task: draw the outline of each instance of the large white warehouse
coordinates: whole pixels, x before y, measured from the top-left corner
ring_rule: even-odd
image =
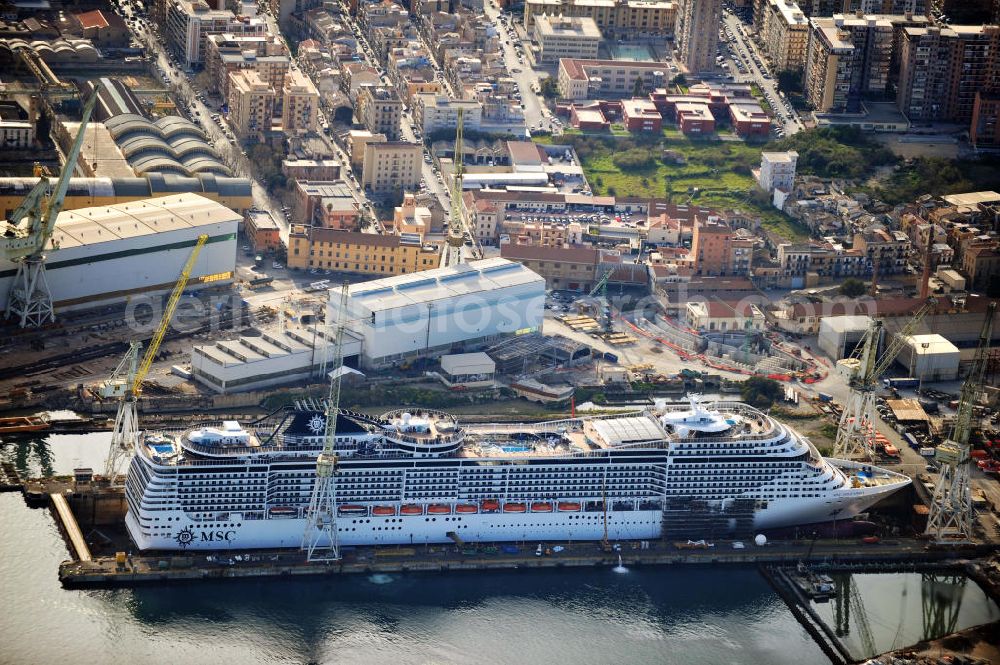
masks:
[[[520,264],[499,257],[453,266],[386,278],[350,286],[346,317],[347,328],[361,336],[361,367],[374,369],[391,365],[419,356],[429,357],[470,350],[509,334],[541,330],[544,316],[544,278]],[[328,304],[327,323],[337,321],[340,296],[339,289],[332,289]]]
[[[960,362],[960,350],[947,339],[939,334],[920,334],[908,336],[905,340],[905,345],[896,358],[898,362],[906,368],[910,377],[922,378],[927,381],[950,381],[958,378]]]
[[[224,283],[233,279],[236,257],[236,237],[240,215],[220,204],[196,194],[180,194],[113,205],[77,209],[60,213],[46,255],[46,272],[57,314],[61,311],[91,307],[145,294],[152,295],[172,289],[199,236],[207,233],[208,239],[196,263],[188,287]],[[0,310],[5,311],[16,265],[0,257]]]

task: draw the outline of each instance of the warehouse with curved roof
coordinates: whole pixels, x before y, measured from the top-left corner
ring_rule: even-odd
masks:
[[[128,113],[107,119],[104,124],[127,161],[138,176],[151,172],[170,173],[185,176],[214,173],[218,175],[229,176],[232,172],[222,161],[203,130],[196,124],[179,116],[168,116],[152,121],[140,115]]]

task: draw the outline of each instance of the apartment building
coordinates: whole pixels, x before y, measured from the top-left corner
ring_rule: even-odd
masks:
[[[383,143],[387,141],[387,137],[383,134],[374,134],[366,130],[349,130],[347,140],[348,152],[350,156],[350,165],[355,170],[360,171],[363,166],[365,146],[369,143]]]
[[[537,61],[541,63],[553,63],[562,58],[572,58],[593,59],[597,57],[602,35],[594,20],[588,17],[552,17],[543,14],[535,19],[534,34],[538,47]]]
[[[912,245],[906,234],[901,231],[889,231],[881,229],[875,229],[859,233],[855,233],[853,241],[853,249],[862,253],[867,259],[870,265],[877,266],[879,274],[893,274],[905,271],[907,264],[907,259],[912,249]]]
[[[928,21],[925,16],[902,15],[856,15],[836,14],[829,18],[811,18],[810,33],[806,56],[806,68],[804,82],[806,97],[818,112],[858,112],[861,108],[861,101],[864,96],[881,97],[896,80],[903,32],[907,27],[924,26]]]
[[[364,151],[361,186],[365,191],[385,195],[399,195],[408,190],[413,190],[418,187],[421,179],[422,161],[422,150],[420,145],[403,142],[388,142],[378,143],[370,142],[365,144]]]
[[[168,0],[166,7],[166,22],[164,33],[168,44],[178,55],[186,68],[203,65],[208,35],[226,33],[263,35],[267,30],[267,24],[262,19],[237,16],[229,9],[212,9],[206,3],[198,0]]]
[[[620,60],[592,60],[564,58],[559,61],[557,82],[560,95],[566,99],[575,100],[622,97],[631,97],[637,79],[642,80],[643,90],[652,90],[665,87],[668,82],[665,75],[663,63]]]
[[[569,17],[589,18],[593,20],[600,31],[605,34],[630,34],[649,33],[668,36],[673,34],[677,17],[678,6],[676,2],[661,0],[527,0],[524,4],[524,24],[527,32],[532,30],[538,17],[543,15]]]
[[[971,122],[975,113],[977,92],[990,93],[1000,84],[1000,26],[933,26],[929,27],[907,27],[902,31],[899,82],[897,90],[897,105],[910,121],[938,121]],[[975,124],[979,123],[983,116],[981,112]]]
[[[400,137],[400,127],[403,103],[391,88],[383,86],[371,86],[367,85],[361,87],[357,100],[356,114],[359,120],[370,132],[384,134],[391,141],[398,141]]]
[[[502,243],[500,247],[500,256],[521,264],[545,278],[546,288],[588,292],[596,284],[598,268],[602,258],[601,251],[592,247],[576,246],[542,246],[527,244]]]
[[[795,150],[785,152],[762,152],[760,170],[758,176],[758,183],[763,190],[771,194],[776,188],[786,192],[792,191],[795,177],[798,154]]]
[[[414,96],[414,120],[421,129],[424,136],[428,136],[437,131],[442,130],[454,131],[457,126],[458,111],[462,110],[464,130],[478,131],[482,124],[483,104],[475,100],[463,100],[453,99],[445,95],[430,93],[420,93]]]
[[[242,140],[260,140],[265,132],[270,131],[274,114],[275,90],[254,70],[244,70],[229,73],[229,94],[228,98],[229,112],[228,120],[235,134]]]
[[[776,71],[791,70],[800,70],[804,69],[809,35],[809,21],[794,0],[768,0],[763,9],[763,15],[759,34],[767,56]]]
[[[715,61],[722,15],[722,0],[685,0],[678,11],[675,41],[680,60],[690,73],[712,72],[716,67]]]
[[[992,291],[1000,281],[1000,248],[995,241],[971,247],[963,253],[961,264],[962,271],[967,278],[968,289],[973,290]]]
[[[241,35],[226,33],[227,34],[209,35],[206,41],[205,70],[209,79],[209,89],[215,91],[225,100],[228,95],[229,72],[251,69],[256,71],[264,81],[268,82],[276,91],[282,88],[286,74],[290,68],[291,60],[282,40],[270,35]]]
[[[428,206],[418,205],[415,194],[409,192],[404,195],[403,204],[394,208],[393,223],[393,231],[400,236],[408,234],[417,237],[422,241],[431,232],[433,223],[433,216]]]
[[[993,91],[989,92],[977,92],[974,103],[970,129],[970,143],[977,148],[983,147],[996,148],[1000,147],[1000,93]]]
[[[737,238],[728,224],[718,218],[710,217],[699,217],[694,220],[690,260],[693,273],[699,276],[745,276],[749,274],[753,245],[752,240]]]
[[[309,269],[314,268],[369,275],[386,276],[412,273],[438,267],[440,260],[438,248],[407,236],[376,234],[300,225],[293,225],[290,231],[287,264],[290,268]]]
[[[648,99],[627,99],[622,101],[622,117],[626,130],[632,131],[660,133],[662,126],[662,116],[653,102]]]
[[[282,129],[287,134],[294,134],[315,133],[318,129],[318,119],[320,96],[313,82],[298,69],[291,69],[286,76],[282,90]]]

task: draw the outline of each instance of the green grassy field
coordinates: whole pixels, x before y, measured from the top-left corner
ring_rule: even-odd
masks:
[[[789,218],[772,207],[762,203],[753,195],[755,182],[749,170],[759,165],[762,146],[738,141],[724,141],[717,138],[696,140],[686,138],[671,128],[665,130],[660,141],[622,136],[595,136],[568,132],[556,140],[573,144],[581,160],[585,174],[596,195],[665,197],[673,203],[683,204],[687,203],[726,210],[742,210],[760,217],[765,227],[790,240],[805,239],[809,234]],[[647,167],[624,170],[613,162],[616,151],[636,148],[652,151],[654,158]],[[661,158],[666,150],[683,159],[683,165]],[[552,143],[552,137],[538,137],[539,142]]]

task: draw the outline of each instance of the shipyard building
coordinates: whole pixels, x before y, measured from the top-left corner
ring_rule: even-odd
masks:
[[[46,275],[57,312],[120,302],[141,295],[156,295],[171,291],[200,234],[208,234],[208,239],[195,265],[187,289],[195,289],[205,284],[217,285],[232,281],[235,269],[237,228],[242,216],[222,205],[196,194],[181,194],[106,206],[92,207],[60,212],[46,252]],[[14,263],[0,257],[0,310],[5,310],[16,268]]]
[[[541,276],[520,264],[499,257],[352,285],[349,290],[346,316],[350,329],[362,337],[361,365],[366,368],[377,368],[402,363],[417,357],[433,357],[475,349],[509,335],[541,330],[544,313],[545,281]],[[327,321],[337,321],[340,295],[333,289],[328,305]]]
[[[508,336],[542,330],[545,279],[522,265],[499,257],[355,284],[349,287],[343,355],[346,366],[368,370],[400,365],[419,357],[435,357],[477,349]],[[274,331],[256,330],[235,340],[195,346],[191,353],[191,375],[202,385],[220,393],[240,392],[320,377],[331,370],[326,361],[333,355],[333,325],[317,327],[305,326]],[[341,292],[336,287],[329,292],[326,320],[329,325],[337,321]]]

